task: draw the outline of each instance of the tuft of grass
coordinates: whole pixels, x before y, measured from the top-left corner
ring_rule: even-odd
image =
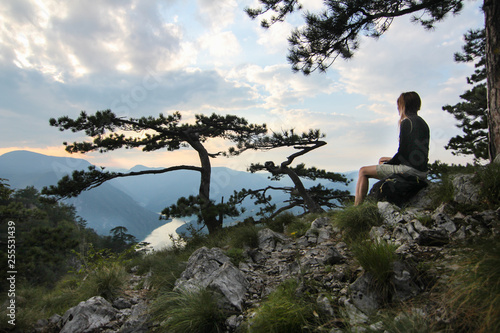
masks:
[[[487,207],[491,209],[494,209],[500,206],[500,163],[491,163],[484,167],[485,168],[480,168],[476,174],[476,181],[478,181],[480,185],[480,195]]]
[[[86,299],[79,288],[81,277],[72,275],[64,278],[52,289],[40,286],[36,286],[21,284],[16,290],[16,321],[15,329],[21,332],[27,332],[32,330],[32,326],[37,320],[48,318],[55,314],[64,314],[65,311]],[[14,327],[7,323],[6,308],[1,308],[0,313],[1,317],[0,322],[0,331],[10,331]]]
[[[255,315],[248,324],[248,332],[255,333],[278,333],[303,332],[305,327],[314,319],[314,313],[315,306],[296,295],[296,291],[298,284],[296,280],[288,280],[279,286],[274,292],[270,294],[268,298],[257,311]]]
[[[389,333],[424,333],[433,332],[432,324],[427,316],[423,313],[419,313],[419,311],[414,310],[400,313],[396,315],[390,312],[381,314],[380,321],[382,324],[383,330],[380,328],[372,329],[374,328],[367,328],[367,332],[373,332],[373,333],[382,331]]]
[[[228,230],[228,239],[229,237],[228,245],[232,247],[240,248],[242,249],[246,247],[255,248],[258,246],[258,234],[259,228],[253,224],[248,224],[244,223],[246,224],[237,225],[229,229]]]
[[[244,254],[244,250],[239,248],[232,248],[226,251],[226,255],[230,258],[232,263],[237,267],[238,267],[240,262],[244,261],[245,257]]]
[[[299,217],[295,216],[293,213],[289,212],[283,212],[271,220],[270,220],[266,222],[266,226],[275,232],[284,233],[286,226],[290,225],[298,221]]]
[[[151,286],[154,290],[161,291],[170,291],[174,288],[176,280],[181,274],[185,267],[183,262],[186,257],[176,254],[176,250],[172,251],[164,249],[149,254],[143,255],[140,261],[136,262],[139,268],[138,274],[145,274],[151,272],[150,281]]]
[[[124,267],[122,265],[113,262],[106,266],[100,267],[89,273],[87,277],[80,287],[81,293],[89,298],[93,296],[101,296],[111,301],[112,299],[117,297],[121,292],[124,285],[127,279],[127,274]]]
[[[363,205],[346,207],[345,209],[335,212],[334,219],[334,224],[338,227],[343,230],[346,241],[353,242],[360,239],[366,239],[372,227],[381,225],[383,221],[376,204],[372,202],[365,202]]]
[[[193,290],[182,290],[165,293],[159,296],[152,305],[152,314],[155,319],[161,322],[158,332],[181,333],[209,333],[222,332],[226,317],[229,314],[218,306],[218,300],[217,295],[206,289],[202,288]]]
[[[445,295],[446,302],[452,313],[454,318],[453,325],[456,331],[485,333],[488,332],[500,332],[500,239],[495,239],[486,241],[472,251],[468,251],[468,254],[460,264],[460,267],[450,279],[450,288]]]
[[[385,241],[386,240],[369,241],[358,242],[352,245],[352,250],[355,258],[366,272],[370,273],[374,280],[375,285],[382,290],[387,289],[390,283],[390,280],[393,274],[393,264],[397,257],[395,253],[396,246]]]
[[[304,219],[297,219],[293,221],[291,221],[293,222],[286,226],[286,233],[294,238],[299,238],[304,235],[305,235],[311,226],[311,221]]]

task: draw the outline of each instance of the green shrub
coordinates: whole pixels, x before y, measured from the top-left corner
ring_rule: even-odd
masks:
[[[159,296],[152,305],[152,314],[154,319],[161,322],[159,332],[180,333],[204,333],[221,332],[225,321],[229,314],[218,306],[218,300],[215,294],[206,289],[201,288],[194,290],[183,290],[165,293]]]
[[[359,239],[365,239],[372,227],[381,225],[383,221],[376,204],[372,202],[365,202],[363,205],[346,207],[345,209],[335,212],[334,219],[334,224],[338,227],[343,230],[346,241],[350,242]]]
[[[493,240],[484,241],[482,245],[471,250],[461,263],[459,268],[449,281],[450,288],[445,298],[451,311],[454,315],[454,320],[453,324],[455,331],[468,332],[500,332],[500,240],[497,238]]]
[[[254,316],[248,324],[248,331],[252,333],[276,333],[305,332],[304,328],[314,319],[314,314],[315,306],[311,303],[307,302],[303,299],[297,297],[296,293],[297,285],[297,281],[293,280],[288,280],[278,287],[259,308]]]

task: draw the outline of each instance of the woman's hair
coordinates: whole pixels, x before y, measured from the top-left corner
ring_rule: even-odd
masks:
[[[400,113],[400,117],[399,124],[406,118],[410,115],[415,115],[420,110],[421,104],[421,100],[419,96],[416,92],[412,91],[413,92],[403,92],[397,100],[398,109]]]

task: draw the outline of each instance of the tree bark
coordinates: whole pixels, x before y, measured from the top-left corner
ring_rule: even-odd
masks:
[[[282,165],[281,170],[288,175],[294,184],[296,189],[304,200],[304,202],[308,209],[312,213],[320,213],[325,212],[311,197],[305,188],[302,182],[299,177],[294,171],[287,167]]]
[[[500,155],[500,1],[496,0],[484,0],[484,4],[486,39],[486,66],[487,76],[488,98],[488,116],[489,138],[489,152],[490,160],[493,161]]]
[[[201,164],[201,175],[199,191],[199,197],[201,200],[201,214],[204,222],[210,234],[222,228],[222,220],[218,220],[218,212],[216,212],[210,199],[211,168],[210,156],[208,152],[201,142],[196,138],[190,137],[189,143],[197,152],[199,156]]]

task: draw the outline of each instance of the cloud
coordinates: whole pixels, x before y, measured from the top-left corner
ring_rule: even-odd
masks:
[[[215,1],[211,0],[197,0],[197,15],[200,20],[210,29],[214,31],[220,31],[234,22],[235,13],[238,8],[237,4],[235,0],[219,0]]]
[[[281,108],[301,102],[306,98],[310,98],[322,94],[329,94],[333,92],[337,89],[336,84],[328,76],[320,75],[316,75],[306,76],[294,74],[288,65],[275,65],[262,67],[257,65],[249,65],[238,68],[235,68],[227,74],[228,78],[248,83],[253,86],[256,91],[258,91],[264,103],[263,107],[271,109],[274,108]]]

